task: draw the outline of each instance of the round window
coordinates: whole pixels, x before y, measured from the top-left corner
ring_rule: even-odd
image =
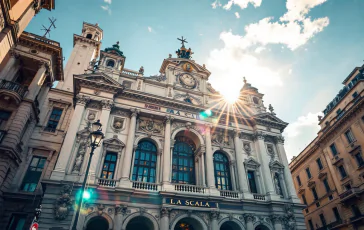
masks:
[[[253,101],[255,104],[259,104],[259,99],[257,97],[253,97]]]

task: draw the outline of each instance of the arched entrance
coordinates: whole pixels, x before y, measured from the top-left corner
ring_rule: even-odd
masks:
[[[126,227],[126,230],[155,230],[157,229],[154,229],[153,224],[149,219],[143,216],[137,216],[130,220]]]
[[[109,225],[108,221],[104,218],[100,216],[96,216],[89,220],[87,224],[86,230],[107,230],[109,229]]]
[[[220,228],[220,230],[241,230],[240,226],[236,223],[232,221],[228,221],[224,223],[223,223]]]
[[[192,218],[187,217],[182,219],[177,222],[174,228],[174,230],[202,230],[203,228],[200,223],[196,220]]]
[[[255,230],[269,230],[269,228],[263,225],[257,225],[259,226],[255,227]]]

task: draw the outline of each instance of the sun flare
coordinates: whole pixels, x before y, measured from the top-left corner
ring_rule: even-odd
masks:
[[[238,100],[239,96],[239,92],[237,92],[233,90],[226,92],[222,92],[223,95],[225,100],[228,104],[233,104]]]

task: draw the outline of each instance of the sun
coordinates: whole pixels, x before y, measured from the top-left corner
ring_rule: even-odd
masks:
[[[224,92],[222,93],[226,102],[229,104],[233,104],[238,100],[239,96],[239,92],[238,91],[230,90],[232,91]]]

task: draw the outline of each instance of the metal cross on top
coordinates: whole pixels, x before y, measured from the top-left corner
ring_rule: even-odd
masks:
[[[184,47],[184,43],[189,43],[186,41],[187,40],[183,38],[183,35],[181,39],[180,38],[176,38],[180,41],[181,41],[182,47]]]

